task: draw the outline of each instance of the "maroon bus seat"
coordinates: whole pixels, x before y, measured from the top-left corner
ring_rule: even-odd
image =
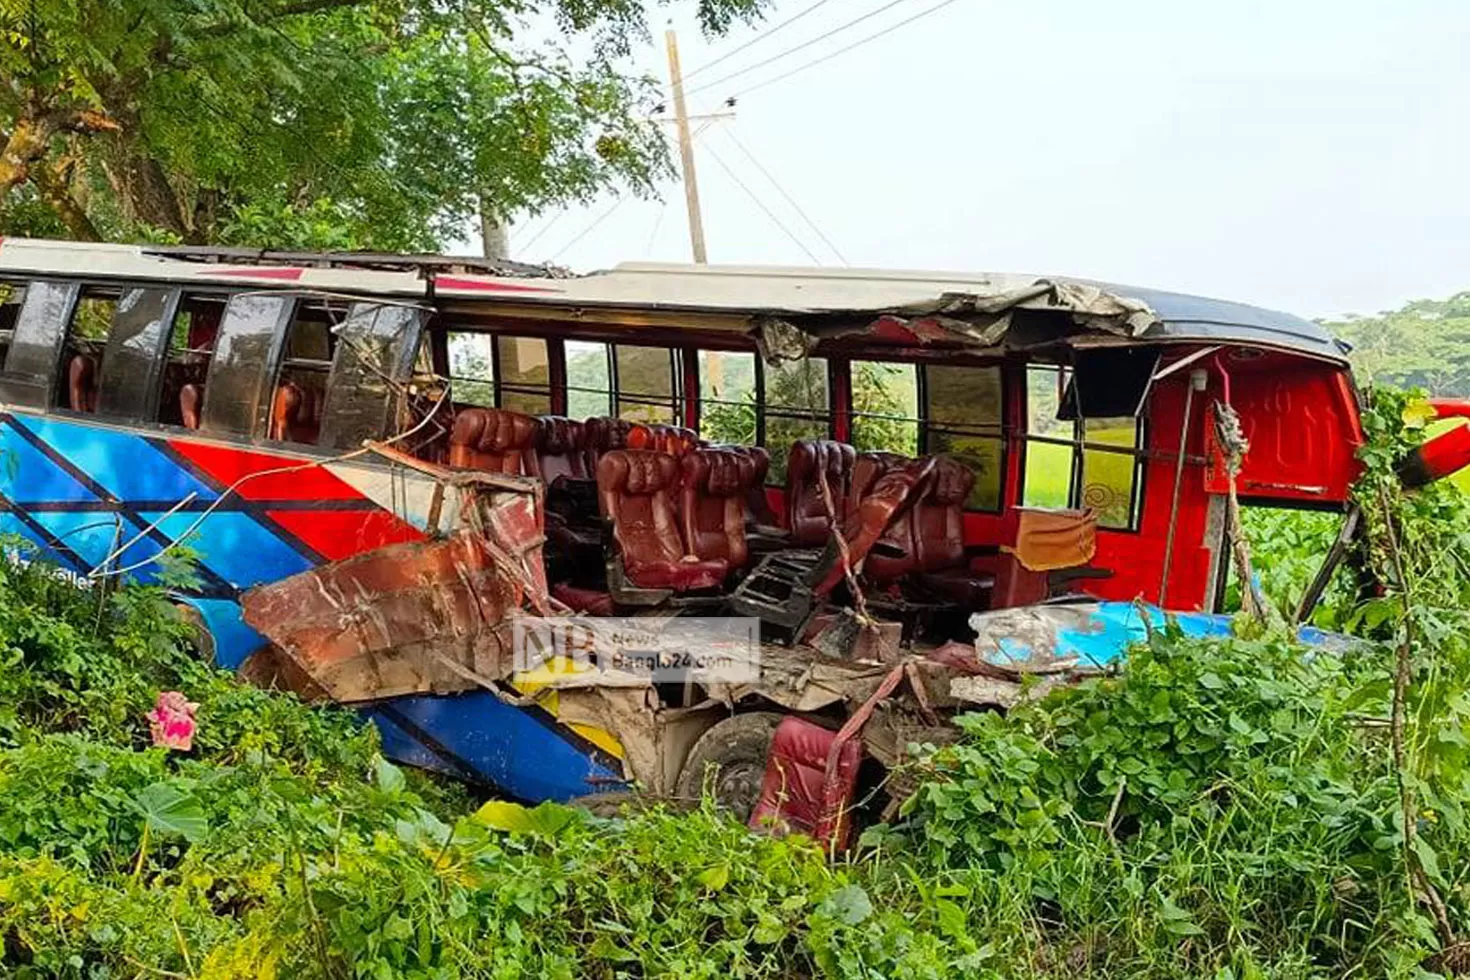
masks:
[[[71,410],[79,412],[95,412],[97,403],[98,391],[97,366],[96,358],[89,354],[78,354],[73,356],[68,366],[68,404]]]
[[[510,410],[474,407],[462,409],[456,414],[449,438],[448,464],[452,466],[513,475],[530,475],[533,471],[537,425],[534,417]]]
[[[538,475],[548,486],[562,476],[571,479],[589,479],[586,458],[586,428],[582,422],[559,416],[542,416],[537,419],[537,437],[534,458]]]
[[[856,453],[852,446],[829,440],[800,440],[792,444],[788,460],[786,487],[787,524],[793,544],[804,547],[819,546],[827,541],[834,526],[846,512],[851,476]],[[829,511],[822,494],[820,479],[824,473],[833,506]]]
[[[991,603],[997,577],[971,568],[964,543],[963,509],[974,483],[974,474],[965,466],[948,456],[935,456],[935,467],[926,491],[908,515],[915,549],[914,580],[920,587],[944,596],[969,609],[987,608]]]
[[[197,430],[200,426],[204,393],[204,385],[196,383],[183,384],[179,391],[179,406],[182,423],[184,427]]]
[[[313,389],[307,388],[293,381],[284,381],[278,387],[272,405],[269,434],[272,439],[303,443],[314,444],[319,436],[321,417],[321,400]]]
[[[847,847],[852,822],[845,816],[855,791],[863,750],[861,738],[849,738],[839,749],[832,784],[826,781],[826,762],[838,734],[797,716],[783,718],[773,735],[758,799],[749,821],[750,828],[778,835],[799,832],[841,852]]]
[[[680,472],[679,461],[669,454],[645,450],[630,449],[605,452],[599,462],[596,476],[601,514],[612,523],[614,539],[621,550],[624,574],[630,583],[641,588],[683,591],[712,588],[723,582],[728,566],[726,561],[715,559],[702,560],[688,552],[683,541],[673,499],[679,485]]]
[[[699,559],[724,560],[730,568],[744,567],[748,557],[745,523],[745,497],[755,474],[755,464],[749,457],[732,450],[703,448],[694,450],[682,458],[681,514],[683,533],[690,552]]]
[[[692,430],[679,426],[664,424],[652,424],[647,426],[652,436],[652,444],[648,447],[677,457],[681,457],[698,447],[698,435]]]
[[[874,546],[900,521],[907,523],[908,512],[922,494],[935,466],[934,456],[915,459],[898,457],[903,463],[890,466],[872,482],[851,514],[842,534],[848,561],[854,572],[867,570],[869,561],[880,557],[871,554]],[[812,590],[816,596],[827,595],[845,576],[840,550],[830,546],[824,557],[825,570]],[[903,538],[900,530],[897,540],[902,551],[894,560],[905,568],[912,559],[912,545]]]
[[[601,457],[606,452],[625,449],[653,449],[653,432],[645,425],[625,419],[606,417],[591,417],[583,422],[585,433],[584,439],[586,458],[586,471],[594,477]]]
[[[843,525],[845,534],[850,541],[862,537],[861,522],[873,519],[863,511],[863,504],[884,476],[904,470],[917,462],[912,458],[889,452],[871,451],[857,454],[853,467],[851,484]],[[875,541],[887,547],[887,553],[865,549],[867,555],[862,567],[867,577],[877,583],[893,582],[918,567],[911,520],[893,519]]]

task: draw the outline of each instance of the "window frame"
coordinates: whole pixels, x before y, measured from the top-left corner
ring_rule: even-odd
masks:
[[[98,388],[96,416],[137,424],[151,422],[157,419],[162,395],[163,371],[169,355],[173,331],[183,297],[183,289],[159,283],[155,285],[136,285],[125,287],[115,307],[98,370]],[[118,385],[119,381],[127,376],[127,369],[117,374],[118,354],[128,340],[120,335],[120,321],[124,303],[130,293],[151,293],[164,295],[161,313],[149,323],[163,325],[146,356],[145,362],[141,353],[135,363],[147,364],[140,395],[135,395],[124,404],[119,401],[118,390],[138,390],[139,384],[135,382]],[[109,373],[108,365],[114,365],[113,371]]]
[[[768,367],[762,358],[757,355],[757,429],[758,445],[766,450],[772,460],[767,479],[768,485],[781,485],[776,480],[779,468],[782,483],[784,482],[785,458],[779,463],[768,440],[770,418],[815,422],[825,422],[825,433],[819,438],[836,439],[840,395],[837,381],[838,359],[822,354],[804,357],[807,363],[814,359],[822,361],[825,368],[826,409],[820,416],[808,410],[777,406],[773,409],[767,394]],[[790,445],[780,448],[784,452],[789,453]]]
[[[938,452],[933,445],[933,435],[994,440],[999,447],[998,462],[999,483],[993,507],[973,507],[967,497],[962,510],[968,513],[1002,516],[1007,509],[1011,448],[1007,425],[1011,411],[1008,389],[1012,372],[1003,360],[988,360],[977,363],[942,364],[925,361],[917,364],[920,420],[920,455],[928,455]],[[935,367],[996,372],[999,385],[1000,416],[994,424],[966,425],[949,422],[935,422],[931,414],[929,370]]]
[[[80,280],[46,279],[27,280],[25,298],[18,312],[0,375],[0,401],[44,411],[51,411],[59,384],[60,362],[67,331],[83,286]],[[22,368],[14,363],[22,328],[33,305],[41,306],[40,296],[55,290],[62,314],[59,318],[48,317],[35,325],[37,337],[23,345],[34,350],[28,356],[37,363]],[[50,365],[43,373],[28,369],[48,359]],[[38,310],[32,315],[38,319],[44,315]]]
[[[556,409],[555,386],[556,375],[553,365],[556,354],[554,338],[538,334],[514,333],[503,331],[490,331],[489,335],[492,339],[492,369],[494,376],[494,399],[496,408],[505,408],[504,392],[509,391],[517,394],[536,396],[544,395],[546,399],[546,412],[522,413],[533,415],[549,414]],[[500,343],[501,339],[510,340],[532,340],[540,342],[545,350],[547,369],[547,380],[544,386],[525,382],[505,382]],[[513,411],[522,411],[519,409],[507,409]]]
[[[612,417],[623,419],[624,403],[662,409],[667,407],[670,412],[670,422],[653,424],[683,425],[686,395],[683,382],[684,368],[682,357],[682,348],[650,343],[620,343],[610,342],[606,344],[609,360],[609,382],[612,388],[611,399]],[[661,350],[666,352],[669,372],[670,392],[669,397],[641,394],[625,395],[622,389],[619,348],[639,348],[647,350]]]
[[[848,377],[846,414],[848,419],[849,441],[857,452],[893,450],[868,450],[857,446],[858,419],[870,419],[914,424],[914,456],[923,455],[926,442],[927,417],[925,366],[913,361],[886,360],[869,356],[849,358],[844,362]],[[914,413],[912,417],[860,411],[856,408],[855,367],[859,364],[893,365],[912,370],[915,395]]]
[[[1126,525],[1098,524],[1100,530],[1125,533],[1141,532],[1148,438],[1150,434],[1147,423],[1147,402],[1146,397],[1139,415],[1134,416],[1134,436],[1131,448],[1086,441],[1086,422],[1100,419],[1081,417],[1070,420],[1072,434],[1070,439],[1030,433],[1032,418],[1029,381],[1030,372],[1036,369],[1054,369],[1058,375],[1058,403],[1060,407],[1066,391],[1065,365],[1028,361],[1019,365],[1025,415],[1023,423],[1017,427],[1018,437],[1022,441],[1018,494],[1018,506],[1035,506],[1025,504],[1030,448],[1033,443],[1070,447],[1070,469],[1067,507],[1076,509],[1085,506],[1082,499],[1086,454],[1091,452],[1130,457],[1134,461],[1128,505],[1129,517]]]

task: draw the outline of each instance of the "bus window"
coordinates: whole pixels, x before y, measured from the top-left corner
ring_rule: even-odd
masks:
[[[649,423],[679,424],[680,405],[676,352],[668,348],[615,345],[614,352],[616,371],[616,415],[620,418]]]
[[[501,335],[496,337],[496,369],[499,385],[499,403],[500,407],[532,415],[548,414],[551,410],[550,373],[549,353],[546,339],[530,337],[514,337]]]
[[[565,353],[567,398],[566,413],[570,418],[579,419],[612,415],[610,372],[610,349],[607,343],[566,339],[564,346]]]
[[[919,438],[917,370],[913,365],[871,361],[852,361],[850,367],[852,410],[852,445],[859,451],[885,451],[908,456],[918,455]]]
[[[405,306],[384,306],[356,303],[338,331],[337,349],[325,398],[320,445],[340,449],[357,449],[364,440],[383,438],[395,414],[398,390],[392,382],[407,380],[412,370],[422,322],[420,311]]]
[[[225,296],[185,294],[180,301],[173,322],[160,388],[157,419],[161,424],[199,428],[205,382],[227,300]]]
[[[1057,419],[1063,385],[1060,370],[1054,367],[1029,366],[1026,371],[1027,413],[1027,435],[1023,492],[1023,506],[1065,508],[1071,504],[1075,460],[1073,424]]]
[[[92,412],[96,411],[99,383],[107,338],[120,296],[116,291],[87,288],[81,293],[66,331],[61,358],[61,382],[56,389],[55,406],[77,412]]]
[[[827,361],[823,358],[805,358],[797,361],[765,366],[762,373],[763,389],[764,443],[770,454],[770,482],[783,483],[790,444],[798,440],[830,438],[830,409]]]
[[[336,338],[333,328],[345,318],[347,310],[341,306],[318,303],[301,303],[286,333],[284,352],[271,406],[269,438],[314,446],[319,439],[327,385]]]
[[[6,355],[4,377],[0,384],[0,398],[7,402],[39,408],[47,408],[57,373],[60,344],[64,330],[81,290],[77,283],[35,282],[26,287],[24,303],[17,317],[12,339]]]
[[[279,342],[294,305],[290,298],[256,293],[238,295],[231,298],[222,319],[209,368],[200,429],[207,432],[252,437],[266,432],[273,394],[269,373],[279,350]]]
[[[116,305],[101,366],[97,408],[98,414],[131,421],[142,421],[154,417],[159,374],[169,336],[178,292],[165,288],[133,288],[123,292]]]
[[[448,360],[453,399],[457,403],[490,407],[495,406],[494,337],[488,334],[451,331],[447,337]]]
[[[752,353],[699,351],[700,408],[699,412],[700,436],[710,442],[749,445],[757,444],[757,382],[756,355]]]
[[[12,339],[16,323],[25,295],[25,287],[24,283],[0,282],[0,363],[2,365]]]
[[[1004,442],[1002,436],[1003,380],[1000,366],[956,366],[926,365],[924,371],[926,452],[947,454],[968,467],[975,476],[975,482],[966,506],[971,509],[997,511],[1001,509],[1004,472]]]
[[[1116,453],[1100,449],[1082,449],[1080,504],[1097,512],[1099,526],[1118,529],[1133,529],[1139,509],[1137,500],[1142,464],[1142,458],[1132,453]],[[1142,421],[1132,417],[1087,419],[1082,421],[1082,438],[1085,443],[1117,446],[1126,450],[1134,450],[1142,447]]]
[[[1022,502],[1028,506],[1055,507],[1089,507],[1097,512],[1099,527],[1118,529],[1134,528],[1139,508],[1140,459],[1135,451],[1142,445],[1142,423],[1134,417],[1095,418],[1064,421],[1057,418],[1067,380],[1057,368],[1032,366],[1027,369],[1028,425]],[[1084,442],[1097,447],[1119,447],[1116,452],[1108,448],[1084,448]]]

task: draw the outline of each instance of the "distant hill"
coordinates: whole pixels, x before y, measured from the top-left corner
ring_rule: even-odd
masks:
[[[1463,291],[1445,300],[1415,300],[1396,310],[1373,316],[1350,316],[1340,320],[1322,320],[1324,326],[1353,345],[1352,361],[1360,381],[1375,380],[1405,387],[1421,387],[1433,395],[1470,397],[1470,291]]]

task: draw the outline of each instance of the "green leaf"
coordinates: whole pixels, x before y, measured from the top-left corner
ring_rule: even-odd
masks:
[[[580,817],[581,811],[555,803],[545,802],[531,810],[517,803],[502,801],[489,801],[480,807],[473,816],[474,820],[492,829],[512,833],[536,836],[555,836]]]
[[[1421,867],[1429,878],[1437,883],[1443,883],[1438,857],[1434,850],[1422,836],[1415,835],[1412,842],[1412,848]]]
[[[208,822],[202,806],[194,796],[169,782],[155,782],[138,793],[133,802],[154,832],[181,836],[192,843],[202,839],[208,830]]]
[[[831,894],[818,906],[817,913],[846,925],[855,926],[866,920],[873,912],[873,907],[869,896],[861,886],[853,884],[842,887]]]
[[[730,867],[728,863],[722,863],[713,866],[700,873],[697,878],[705,887],[712,891],[718,891],[724,888],[730,878]]]
[[[397,795],[405,789],[406,779],[402,770],[382,757],[378,757],[375,761],[375,780],[382,791],[391,795]]]

